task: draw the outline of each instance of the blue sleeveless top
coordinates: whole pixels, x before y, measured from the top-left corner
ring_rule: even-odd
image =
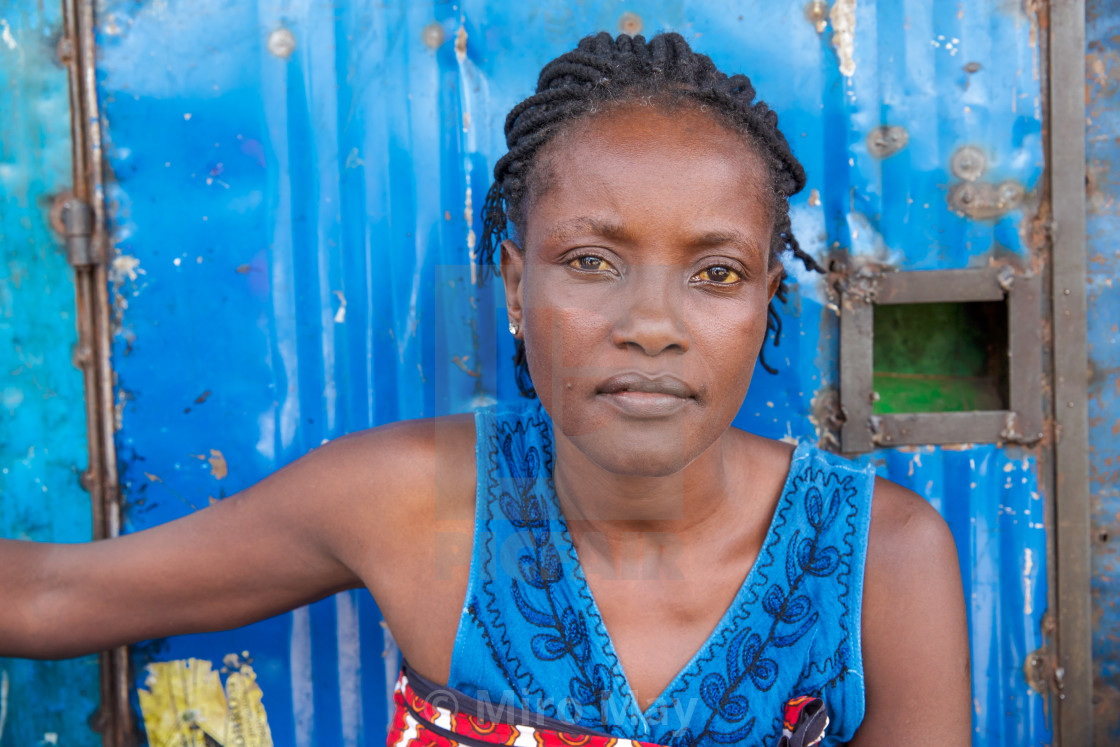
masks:
[[[823,745],[836,745],[850,740],[864,717],[863,669],[860,647],[862,586],[874,474],[843,459],[804,445],[796,447],[783,491],[762,547],[739,592],[707,641],[648,709],[641,710],[630,688],[585,577],[559,505],[553,482],[553,434],[551,420],[537,402],[491,407],[476,413],[477,502],[475,530],[468,589],[453,650],[449,686],[485,702],[516,706],[616,736],[669,745],[774,745],[780,736],[783,704],[794,696],[811,695],[824,699],[831,720]]]

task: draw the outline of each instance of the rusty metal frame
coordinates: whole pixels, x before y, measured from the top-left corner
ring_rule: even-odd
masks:
[[[1085,244],[1086,240],[1085,65],[1085,0],[1051,0],[1048,9],[1048,86],[1044,89],[1047,141],[1047,168],[1051,206],[1051,287],[1053,351],[1054,533],[1056,625],[1056,720],[1058,744],[1074,746],[1093,744],[1091,617],[1090,581],[1091,565],[1088,436],[1088,376]]]
[[[79,205],[88,206],[93,215],[85,256],[74,262],[78,336],[73,362],[83,371],[85,395],[89,465],[81,478],[91,497],[94,539],[110,538],[119,535],[121,506],[114,437],[115,433],[114,380],[111,359],[111,302],[108,283],[108,241],[106,223],[101,123],[96,84],[96,50],[93,0],[62,0],[64,32],[59,44],[59,58],[68,68],[73,170],[73,194]],[[106,747],[130,747],[135,742],[129,698],[130,687],[128,650],[125,646],[100,654],[100,708],[93,722]]]
[[[847,453],[866,452],[877,446],[964,443],[1034,443],[1042,438],[1042,418],[1041,279],[1034,273],[1006,266],[988,268],[936,271],[862,272],[857,282],[847,284],[841,292],[840,399],[845,421],[841,431],[841,449]],[[873,342],[874,306],[879,305],[1006,300],[1008,319],[1009,389],[1010,410],[891,414],[873,415]]]

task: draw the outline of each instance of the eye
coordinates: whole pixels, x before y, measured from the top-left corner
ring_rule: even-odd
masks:
[[[593,255],[582,255],[572,259],[567,263],[569,267],[586,272],[613,272],[614,270],[610,263],[600,257]]]
[[[729,285],[739,282],[741,278],[740,274],[736,270],[724,265],[713,265],[696,274],[692,279],[702,282],[707,282],[720,285]]]

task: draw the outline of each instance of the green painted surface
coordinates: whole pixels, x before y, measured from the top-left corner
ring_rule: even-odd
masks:
[[[878,396],[873,407],[875,414],[983,410],[997,410],[1006,408],[1006,307],[1001,303],[883,305],[875,306],[873,360],[874,390]]]
[[[88,462],[82,377],[70,360],[76,339],[74,287],[62,247],[47,225],[51,197],[71,184],[69,113],[66,72],[54,59],[61,24],[60,4],[0,0],[0,537],[69,542],[91,539],[90,496],[79,486],[78,475]],[[101,744],[87,723],[98,702],[98,669],[95,657],[70,661],[52,662],[0,659],[0,747],[31,747],[48,744],[83,746]]]

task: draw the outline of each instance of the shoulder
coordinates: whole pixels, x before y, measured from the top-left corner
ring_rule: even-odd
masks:
[[[270,477],[261,485],[284,499],[272,504],[278,512],[275,521],[294,522],[318,536],[328,552],[359,574],[367,586],[372,586],[372,569],[395,562],[412,543],[425,542],[448,521],[461,523],[473,520],[474,474],[474,419],[470,414],[430,419],[403,421],[349,434],[322,445]]]
[[[941,516],[919,495],[879,477],[875,484],[871,515],[862,610],[862,652],[866,698],[866,716],[852,744],[967,744],[969,731],[970,684],[967,624],[960,568],[953,536]]]
[[[933,507],[919,495],[897,484],[883,478],[875,478],[867,556],[868,592],[873,593],[900,583],[908,583],[924,576],[933,575],[960,577],[955,544],[947,524]]]
[[[382,517],[432,511],[438,501],[446,508],[462,509],[463,499],[473,497],[475,429],[473,414],[467,414],[396,422],[340,437],[311,452],[303,459],[339,496],[356,499],[360,505],[376,508]]]

